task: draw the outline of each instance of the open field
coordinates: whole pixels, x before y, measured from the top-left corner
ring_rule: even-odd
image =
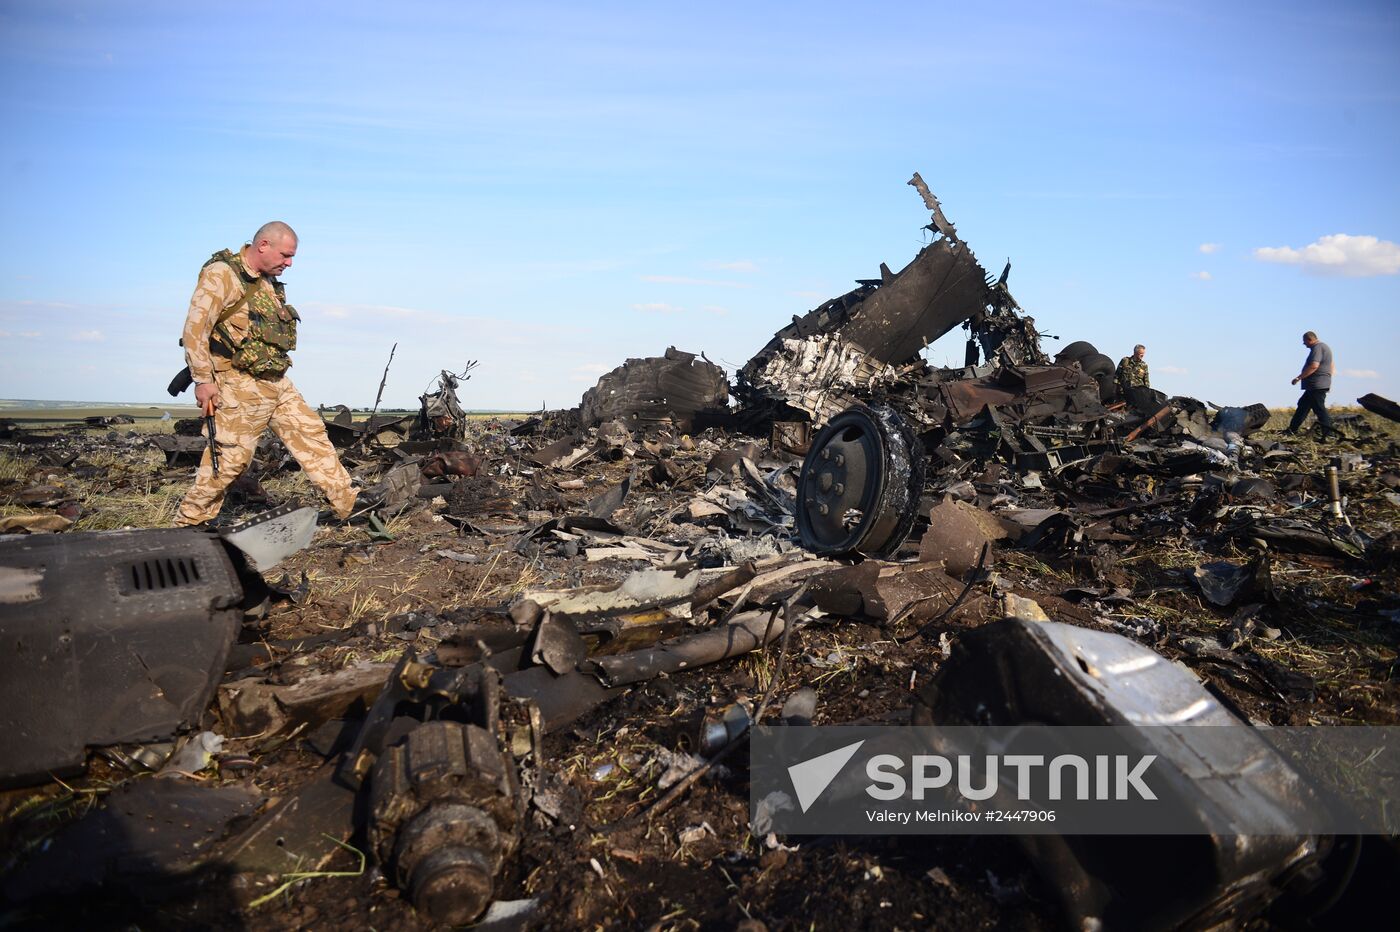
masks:
[[[964,632],[1001,618],[1001,591],[1035,601],[1053,621],[1124,632],[1188,669],[1241,716],[1261,725],[1400,725],[1400,622],[1396,567],[1380,548],[1368,560],[1266,547],[1223,533],[1229,501],[1208,506],[1200,476],[1166,480],[1134,475],[1110,494],[1144,515],[1129,514],[1108,544],[1041,548],[995,547],[995,580],[977,584],[963,610],[920,637],[916,620],[884,621],[860,612],[829,615],[797,631],[786,654],[780,646],[635,686],[544,739],[542,764],[560,803],[557,818],[532,812],[521,849],[498,880],[500,899],[539,899],[541,928],[731,929],[754,917],[780,925],[782,916],[828,916],[811,927],[1066,928],[1053,888],[1010,837],[790,839],[776,848],[749,832],[746,776],[742,764],[697,784],[665,813],[647,818],[671,755],[695,752],[706,724],[735,702],[752,704],[770,688],[781,700],[806,686],[816,692],[816,724],[907,722],[913,690],[930,681]],[[666,454],[634,453],[569,469],[531,465],[528,452],[551,438],[517,442],[509,417],[473,417],[466,443],[484,464],[480,475],[462,480],[452,503],[437,497],[390,519],[378,540],[361,525],[323,527],[312,545],[275,571],[310,584],[304,599],[276,603],[265,618],[247,621],[237,649],[244,659],[200,724],[225,736],[228,762],[199,775],[207,785],[252,787],[271,800],[292,796],[325,775],[327,758],[312,732],[270,733],[236,724],[227,695],[241,683],[281,684],[449,646],[455,624],[510,624],[504,613],[527,591],[611,584],[648,565],[642,559],[590,561],[577,542],[530,542],[522,535],[549,520],[585,513],[594,498],[633,479],[636,488],[612,518],[638,537],[698,553],[714,541],[776,544],[774,535],[752,537],[729,518],[687,521],[686,508],[700,494],[725,485],[707,470],[713,456],[751,439],[707,431],[687,451],[673,434],[642,438]],[[314,833],[303,852],[308,866],[225,879],[138,908],[120,898],[74,900],[70,922],[89,927],[302,929],[331,927],[424,930],[435,928],[351,848]],[[168,465],[147,434],[171,429],[176,414],[167,422],[149,414],[135,425],[54,431],[52,443],[0,445],[0,517],[69,511],[75,531],[169,526],[193,467]],[[1387,494],[1400,479],[1400,425],[1354,411],[1347,438],[1333,445],[1279,435],[1292,411],[1274,410],[1269,426],[1250,438],[1249,467],[1281,491],[1268,508],[1313,523],[1327,520],[1321,478],[1332,457],[1351,458],[1342,483],[1350,520],[1372,541],[1400,527],[1400,506]],[[48,843],[65,825],[136,775],[96,755],[84,777],[0,795],[0,841],[8,863]],[[1237,616],[1204,600],[1192,573],[1208,561],[1251,561],[1268,551],[1274,592],[1259,618],[1276,633],[1220,649]],[[300,471],[278,468],[259,476],[267,501],[235,499],[225,509],[230,520],[285,502],[320,503]],[[766,471],[795,467],[799,459],[759,441],[753,455]],[[343,453],[348,464],[369,483],[382,467],[372,457]],[[132,409],[95,406],[64,410],[58,424]],[[921,529],[886,567],[916,566]],[[1255,918],[1250,929],[1287,929],[1286,916]],[[1027,494],[1009,480],[988,487],[1000,495]],[[408,632],[404,618],[433,622]],[[650,469],[664,459],[670,465],[661,479]],[[1101,603],[1083,592],[1117,593]],[[447,518],[469,518],[460,533]]]

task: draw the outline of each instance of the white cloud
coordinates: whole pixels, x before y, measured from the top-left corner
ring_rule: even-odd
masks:
[[[684,309],[664,302],[654,302],[650,303],[638,304],[631,305],[633,309],[640,312],[647,313],[675,314],[682,313]]]
[[[641,280],[646,282],[654,283],[739,288],[747,288],[751,287],[748,283],[732,281],[694,278],[690,277],[661,275],[642,275]]]
[[[707,267],[720,270],[751,273],[758,271],[758,267],[756,263],[748,260],[735,260],[737,261],[707,263]]]
[[[43,335],[37,331],[25,331],[15,332],[4,330],[0,330],[0,339],[25,338],[37,338]]]
[[[1207,271],[1202,271],[1191,273],[1192,278],[1202,281],[1210,281],[1214,277]]]
[[[726,307],[714,305],[706,305],[701,307],[701,311],[719,316],[728,316],[729,311]]]
[[[1152,369],[1159,373],[1178,375],[1184,375],[1189,374],[1189,370],[1184,368],[1170,365],[1163,365],[1159,366],[1153,366]]]
[[[1255,257],[1262,261],[1302,266],[1305,271],[1321,274],[1348,277],[1367,277],[1400,273],[1400,245],[1371,236],[1353,236],[1345,234],[1331,234],[1299,249],[1288,247],[1262,247],[1254,250]]]
[[[1343,369],[1342,374],[1353,378],[1364,379],[1378,379],[1380,376],[1378,372],[1374,370],[1364,369]]]
[[[75,331],[70,336],[70,340],[77,342],[101,342],[105,341],[105,335],[99,330],[89,330]]]
[[[1202,243],[1198,248],[1199,253],[1208,255],[1215,253],[1221,248],[1221,244],[1217,243]]]

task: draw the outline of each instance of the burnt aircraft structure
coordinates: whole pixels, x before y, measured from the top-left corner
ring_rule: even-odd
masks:
[[[810,443],[799,484],[796,520],[803,545],[816,554],[890,556],[901,546],[914,524],[931,461],[949,467],[996,457],[1022,472],[1055,469],[1116,449],[1119,437],[1132,441],[1145,431],[1175,428],[1196,438],[1218,435],[1222,449],[1268,420],[1264,406],[1222,409],[1213,419],[1205,417],[1206,406],[1193,399],[1171,399],[1148,388],[1118,400],[1112,361],[1086,341],[1071,342],[1053,360],[1043,351],[1035,319],[1025,314],[1009,289],[1010,262],[995,279],[986,272],[917,173],[910,180],[931,212],[931,242],[903,269],[894,273],[882,262],[878,279],[860,280],[856,289],[829,301],[782,329],[739,371],[734,392],[744,406],[774,422],[805,421],[822,429]],[[926,346],[960,326],[968,333],[963,367],[932,368],[920,354]]]
[[[585,392],[580,404],[580,421],[585,426],[592,426],[623,417],[643,427],[670,421],[683,430],[690,430],[696,414],[727,411],[730,385],[722,369],[701,356],[669,347],[663,356],[643,359],[632,359],[601,377],[595,387]]]

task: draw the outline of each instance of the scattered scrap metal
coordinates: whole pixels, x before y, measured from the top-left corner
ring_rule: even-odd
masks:
[[[3,883],[12,903],[70,894],[119,880],[137,891],[208,871],[294,879],[327,863],[322,838],[354,847],[426,917],[454,925],[546,907],[499,900],[520,890],[510,868],[534,834],[578,823],[582,805],[558,765],[581,721],[626,716],[647,684],[681,684],[755,650],[777,655],[760,698],[709,709],[694,747],[657,749],[663,803],[633,809],[630,820],[657,819],[700,779],[719,781],[752,724],[765,718],[788,669],[862,671],[874,685],[886,645],[917,659],[885,671],[921,688],[887,691],[886,721],[1112,724],[1189,709],[1202,723],[1278,717],[1317,699],[1317,680],[1255,648],[1298,630],[1288,601],[1394,632],[1400,613],[1395,590],[1400,457],[1363,418],[1340,419],[1350,447],[1325,474],[1298,448],[1261,438],[1269,411],[1138,391],[1119,399],[1109,359],[1083,340],[1050,357],[1008,286],[1009,268],[989,277],[917,174],[911,181],[931,212],[929,244],[899,273],[888,269],[787,325],[729,381],[703,357],[673,349],[607,373],[574,412],[545,412],[522,423],[473,425],[456,394],[467,374],[443,371],[415,415],[356,421],[344,407],[330,421],[331,437],[381,509],[438,527],[413,561],[475,574],[478,595],[504,557],[540,572],[497,603],[416,609],[279,645],[255,619],[272,599],[301,603],[310,585],[260,575],[311,543],[316,513],[289,507],[218,532],[156,530],[0,538],[0,743],[0,781],[32,785],[81,772],[95,754],[105,768],[165,774],[110,794],[106,806],[66,826],[45,853],[14,861]],[[1284,835],[1243,845],[1201,836],[1172,855],[1208,865],[1177,886],[1144,877],[1140,865],[1169,859],[1088,839],[1027,843],[1027,855],[1076,927],[1239,923],[1279,902],[1331,908],[1385,892],[1346,883],[1362,856],[1349,840]],[[327,762],[288,793],[258,789],[257,762],[301,740]],[[781,702],[783,722],[849,723],[870,689],[841,705],[806,687]],[[1299,583],[1317,565],[1354,576],[1365,599],[1343,609]],[[19,456],[71,466],[55,438],[6,424],[0,439]],[[920,351],[960,326],[968,333],[963,367],[933,368]],[[1167,597],[1216,627],[1214,636],[1168,629],[1150,604]],[[127,815],[176,812],[187,834],[127,832]],[[10,481],[0,491],[14,505],[57,509],[64,496]],[[176,433],[153,440],[177,469],[205,440]],[[277,661],[349,649],[366,659],[336,667]],[[288,466],[286,453],[269,443],[254,466],[264,478]],[[1371,720],[1400,720],[1400,698],[1387,686]],[[1155,544],[1188,556],[1174,568],[1148,556]],[[58,876],[72,851],[85,851],[84,869]],[[1368,395],[1365,408],[1393,418],[1394,404]],[[187,776],[208,766],[220,779],[201,786]],[[1131,683],[1101,670],[1151,670]],[[1226,804],[1205,787],[1201,807]]]

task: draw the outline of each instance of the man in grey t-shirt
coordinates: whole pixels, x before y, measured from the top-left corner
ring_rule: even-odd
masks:
[[[1291,384],[1302,384],[1303,392],[1286,433],[1296,434],[1310,411],[1315,413],[1325,439],[1329,433],[1340,435],[1333,426],[1332,420],[1325,406],[1325,398],[1330,387],[1334,368],[1332,351],[1328,345],[1320,341],[1314,332],[1308,331],[1302,337],[1303,344],[1309,348],[1309,354],[1299,375],[1293,378]]]

